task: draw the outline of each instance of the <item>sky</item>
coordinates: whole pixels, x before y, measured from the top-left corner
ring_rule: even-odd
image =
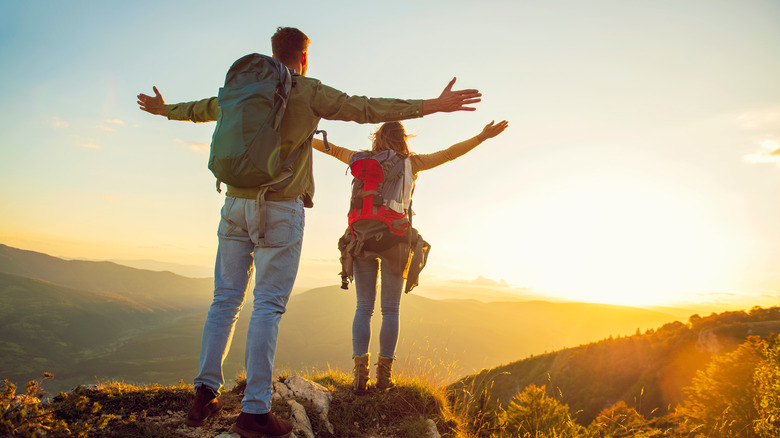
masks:
[[[507,131],[459,159],[420,174],[414,195],[415,226],[433,247],[421,284],[483,277],[552,297],[582,301],[641,304],[717,301],[766,306],[780,299],[780,1],[687,0],[419,1],[299,1],[297,3],[258,1],[77,1],[0,3],[0,213],[0,243],[62,257],[102,260],[152,260],[211,268],[216,250],[216,231],[222,199],[206,166],[213,125],[170,121],[138,110],[135,96],[157,86],[169,104],[215,96],[232,61],[250,52],[270,53],[270,37],[278,26],[298,27],[311,38],[308,75],[348,93],[378,97],[435,98],[453,76],[457,87],[478,88],[484,96],[476,111],[433,115],[405,122],[412,151],[430,153],[476,135],[490,120],[510,120]],[[308,210],[299,287],[337,284],[337,239],[345,230],[350,181],[344,164],[317,153],[315,208]],[[368,148],[375,125],[321,121],[332,142],[353,149]]]

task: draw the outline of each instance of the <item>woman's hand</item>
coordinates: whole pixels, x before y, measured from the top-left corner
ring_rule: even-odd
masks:
[[[504,120],[496,124],[492,121],[484,127],[481,133],[476,136],[480,141],[484,141],[488,139],[492,138],[498,135],[504,131],[508,126],[508,121]]]

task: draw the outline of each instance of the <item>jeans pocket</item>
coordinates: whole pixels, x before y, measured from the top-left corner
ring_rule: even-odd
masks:
[[[234,235],[236,230],[240,228],[238,224],[231,219],[231,211],[234,207],[236,199],[232,197],[227,197],[223,206],[221,210],[221,217],[220,222],[218,228],[218,235],[228,237]]]
[[[266,247],[283,247],[289,245],[293,241],[296,234],[294,232],[298,218],[298,211],[278,204],[273,202],[266,203],[266,214],[265,235],[261,242],[261,246]]]

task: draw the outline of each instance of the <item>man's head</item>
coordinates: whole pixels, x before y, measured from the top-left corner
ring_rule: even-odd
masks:
[[[296,70],[300,75],[305,75],[308,65],[307,54],[308,46],[310,42],[309,38],[302,32],[296,28],[286,27],[279,27],[271,39],[272,47],[272,51],[274,58],[285,64],[288,68]]]

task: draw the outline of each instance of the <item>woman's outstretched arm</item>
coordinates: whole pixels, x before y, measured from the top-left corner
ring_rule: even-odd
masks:
[[[508,122],[504,120],[498,123],[492,121],[487,125],[483,129],[479,134],[469,139],[451,146],[448,148],[429,154],[411,155],[412,171],[416,173],[420,171],[430,169],[457,158],[467,153],[486,140],[495,137],[504,131],[508,126]]]
[[[312,143],[313,148],[319,151],[332,156],[337,159],[345,163],[345,164],[349,164],[351,156],[356,152],[336,145],[329,141],[330,150],[328,151],[325,150],[325,146],[323,141],[317,138],[313,138]]]

